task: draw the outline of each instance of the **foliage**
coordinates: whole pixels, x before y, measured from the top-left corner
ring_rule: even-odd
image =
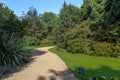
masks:
[[[56,38],[57,28],[59,23],[59,19],[57,15],[52,12],[43,12],[45,13],[41,15],[41,20],[43,23],[46,36],[46,40],[47,38],[50,42],[55,43],[56,43],[55,38]]]
[[[0,32],[6,31],[10,33],[15,32],[13,33],[18,33],[19,35],[23,34],[22,29],[23,31],[23,27],[20,25],[22,25],[20,20],[18,18],[14,13],[13,11],[9,9],[10,8],[5,5],[6,4],[0,3]]]
[[[116,45],[106,42],[98,42],[90,40],[89,39],[86,43],[84,48],[87,54],[91,55],[102,56],[116,57],[119,57],[120,55],[120,45]]]
[[[67,51],[74,53],[83,53],[84,52],[83,48],[84,44],[84,41],[78,38],[75,39],[71,40],[70,39],[67,43],[68,47],[67,46]]]
[[[105,76],[100,76],[102,77],[98,78],[98,80],[107,80]]]
[[[9,69],[8,67],[4,66],[0,66],[0,80],[2,77],[2,75],[6,73]]]
[[[97,77],[92,77],[88,80],[97,80]]]
[[[73,52],[76,53],[74,52],[79,53],[83,52],[81,53],[83,53],[84,51],[83,47],[84,48],[85,39],[86,40],[90,33],[90,29],[89,28],[90,22],[88,21],[84,21],[82,22],[81,23],[81,24],[76,26],[76,27],[66,32],[65,34],[67,41],[67,51]]]
[[[11,67],[15,66],[19,66],[23,64],[28,61],[29,61],[30,57],[30,54],[24,53],[24,51],[22,49],[22,41],[21,40],[15,33],[9,34],[5,32],[4,31],[1,35],[0,33],[0,52],[1,50],[0,55],[0,63],[1,61],[0,66],[7,66]]]
[[[65,48],[65,50],[67,46],[66,41],[66,36],[65,38],[64,33],[72,28],[73,26],[72,20],[70,15],[68,11],[67,10],[67,6],[66,2],[64,2],[63,7],[60,12],[60,22],[57,32],[57,40],[56,40],[59,48]]]
[[[49,50],[52,52],[53,52],[62,58],[68,67],[75,75],[81,79],[85,80],[89,80],[91,76],[94,76],[98,78],[102,76],[104,76],[108,79],[106,80],[111,80],[111,77],[114,76],[118,78],[118,80],[120,79],[120,67],[119,69],[120,65],[119,66],[120,62],[120,59],[116,58],[102,57],[98,57],[92,56],[81,54],[72,54],[68,52],[64,51],[57,50],[57,48],[53,48]],[[81,67],[85,69],[85,71],[84,75],[80,75],[78,69]]]
[[[111,80],[119,80],[118,77],[111,77]]]
[[[119,20],[120,14],[120,6],[119,8],[120,1],[118,0],[84,0],[82,7],[79,9],[80,8],[75,8],[75,6],[64,4],[64,6],[61,10],[60,17],[60,21],[64,22],[60,24],[63,26],[59,26],[57,36],[58,37],[57,39],[58,47],[60,47],[67,50],[67,51],[74,52],[78,52],[76,53],[82,52],[86,53],[90,55],[105,56],[115,57],[119,57],[120,55],[119,45],[120,35],[120,18]],[[67,20],[68,18],[65,17],[65,13],[67,14],[66,16],[68,16],[69,15],[69,20]],[[69,23],[74,23],[76,24],[72,24],[72,28],[70,27]],[[78,19],[78,22],[74,22],[76,18],[77,21]],[[80,14],[75,16],[74,15],[74,14]],[[65,11],[62,12],[62,9],[63,10]],[[79,19],[77,18],[79,15]],[[66,26],[64,25],[65,23],[66,25]],[[62,21],[61,19],[62,17]],[[72,10],[74,11],[71,11]],[[67,13],[68,11],[68,14]]]
[[[75,25],[79,23],[80,21],[80,16],[81,18],[80,12],[80,8],[75,6],[76,5],[69,4],[67,6],[66,4],[66,9],[70,16],[72,20],[73,25]]]
[[[27,36],[30,37],[34,37],[39,39],[43,39],[45,34],[44,33],[43,25],[41,21],[40,22],[40,17],[39,17],[36,9],[32,7],[30,7],[26,15],[25,13],[24,16],[22,18],[23,23],[27,23],[26,24],[25,26],[24,24],[25,34],[24,34],[26,38]]]
[[[24,37],[25,43],[25,45],[30,46],[39,46],[40,44],[40,40],[34,37],[26,37],[25,39]]]
[[[41,42],[41,46],[45,47],[46,46],[53,46],[54,45],[52,41],[49,39],[43,39]]]

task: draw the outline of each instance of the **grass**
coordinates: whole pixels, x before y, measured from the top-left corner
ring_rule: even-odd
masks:
[[[108,79],[106,80],[110,80],[110,78],[114,76],[119,78],[119,80],[120,80],[120,59],[118,58],[114,58],[102,57],[98,57],[92,56],[81,54],[72,54],[68,52],[64,51],[57,50],[56,48],[51,48],[50,51],[55,53],[61,57],[69,68],[77,77],[82,78],[82,80],[89,80],[90,77],[95,77],[93,76],[98,77],[104,76]],[[85,73],[84,75],[80,74],[79,75],[79,70],[77,70],[81,67],[85,69]]]

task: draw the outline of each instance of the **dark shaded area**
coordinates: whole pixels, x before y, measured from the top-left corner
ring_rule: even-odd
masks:
[[[48,73],[52,73],[53,75],[54,76],[50,76],[49,80],[57,80],[56,77],[58,77],[62,80],[81,80],[77,78],[72,74],[73,73],[69,70],[61,71],[52,70],[52,69],[48,71]],[[44,77],[46,76],[41,76],[36,80],[48,80]]]
[[[105,65],[98,67],[100,68],[94,69],[88,69],[84,68],[85,70],[84,76],[83,74],[79,74],[79,67],[75,67],[75,69],[73,71],[77,77],[81,78],[83,80],[89,80],[91,76],[92,77],[94,77],[101,78],[99,77],[104,76],[108,79],[106,80],[110,80],[112,76],[113,77],[118,77],[119,79],[120,80],[120,70],[116,70],[111,68],[107,66],[103,66]]]
[[[43,55],[48,52],[45,51],[35,50],[34,50],[31,51],[33,57],[34,56],[38,56]]]
[[[37,80],[47,80],[44,76],[40,76]],[[49,80],[57,80],[54,76],[50,76]]]
[[[46,80],[46,78],[42,76],[41,76],[36,80]]]

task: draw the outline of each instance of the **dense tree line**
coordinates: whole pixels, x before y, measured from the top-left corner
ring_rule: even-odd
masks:
[[[82,4],[81,8],[77,8],[71,11],[76,13],[72,14],[68,11],[72,10],[69,8],[76,8],[74,7],[68,7],[71,6],[66,4],[66,3],[63,4],[63,8],[61,9],[60,18],[60,23],[58,29],[58,33],[59,37],[57,39],[62,41],[58,41],[59,48],[62,48],[68,51],[76,53],[83,53],[92,55],[105,56],[117,57],[120,56],[120,18],[120,1],[118,0],[84,0],[83,5]],[[75,19],[71,18],[74,16],[78,16],[79,17],[74,17]],[[77,20],[77,22],[73,22],[76,20]],[[77,12],[74,10],[78,10]],[[64,23],[61,23],[62,22]],[[61,36],[63,37],[60,37]]]

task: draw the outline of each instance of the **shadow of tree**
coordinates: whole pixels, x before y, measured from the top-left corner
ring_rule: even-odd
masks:
[[[113,77],[118,77],[119,79],[120,80],[120,69],[112,69],[111,67],[105,66],[100,66],[99,68],[93,69],[89,68],[89,69],[84,68],[85,70],[84,76],[83,74],[79,74],[79,70],[78,69],[80,68],[76,67],[75,66],[75,70],[73,70],[73,71],[77,77],[81,78],[83,80],[89,80],[90,77],[98,77],[98,78],[102,76],[104,76],[108,79],[106,80],[110,80],[112,76]]]
[[[38,56],[43,55],[48,52],[44,51],[38,50],[33,50],[31,52],[33,57],[34,56]]]
[[[60,78],[62,80],[81,80],[77,78],[72,74],[73,73],[69,70],[61,71],[57,71],[52,69],[48,71],[48,73],[52,73],[53,75],[49,77],[49,80],[53,80],[57,80],[57,78]],[[45,78],[47,77],[43,76],[40,76],[37,80],[48,80],[48,79]]]
[[[48,79],[45,78],[45,76],[41,76],[36,80],[48,80]],[[56,80],[57,80],[56,77],[52,76],[50,76],[49,80]]]

